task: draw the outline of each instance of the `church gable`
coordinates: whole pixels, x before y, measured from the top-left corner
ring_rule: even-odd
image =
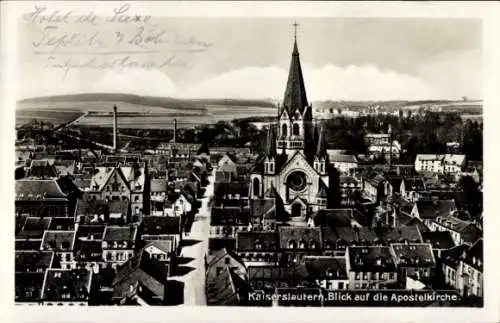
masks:
[[[113,171],[113,174],[109,177],[108,182],[104,185],[103,190],[104,192],[108,191],[115,192],[130,191],[128,185],[128,184],[124,178],[120,173],[119,169],[115,168]]]
[[[308,176],[314,177],[318,175],[316,171],[311,166],[302,152],[298,151],[293,155],[290,159],[282,168],[280,174],[284,175],[289,173],[289,172],[298,168],[299,168],[305,172]]]

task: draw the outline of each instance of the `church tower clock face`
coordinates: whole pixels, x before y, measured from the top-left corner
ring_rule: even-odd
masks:
[[[287,178],[287,184],[290,189],[296,192],[300,192],[304,190],[306,187],[307,183],[306,179],[306,175],[301,171],[293,171]]]

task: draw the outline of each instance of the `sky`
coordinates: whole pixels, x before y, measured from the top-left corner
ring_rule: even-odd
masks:
[[[239,98],[254,99],[271,98],[282,101],[294,38],[293,21],[298,22],[297,41],[309,100],[381,100],[460,99],[464,96],[473,99],[482,99],[482,29],[480,20],[462,19],[382,18],[192,18],[152,17],[148,21],[124,24],[98,17],[97,24],[74,23],[70,18],[67,23],[49,24],[26,18],[19,24],[18,53],[18,99],[46,95],[98,92],[113,92],[185,98]]]

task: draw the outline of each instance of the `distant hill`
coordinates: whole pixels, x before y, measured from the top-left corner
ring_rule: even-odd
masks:
[[[84,93],[82,94],[76,94],[49,96],[31,98],[19,100],[17,104],[22,105],[45,104],[64,102],[115,102],[117,103],[122,102],[136,105],[157,107],[161,107],[170,109],[206,111],[205,105],[238,106],[253,106],[274,108],[271,102],[264,100],[221,99],[179,99],[168,97],[163,97],[143,96],[131,94],[109,93]]]

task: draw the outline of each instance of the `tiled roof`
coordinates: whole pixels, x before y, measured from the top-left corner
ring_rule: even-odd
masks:
[[[409,227],[416,226],[420,232],[421,233],[425,232],[429,232],[430,230],[423,222],[423,221],[416,217],[414,217],[405,224],[404,226]]]
[[[128,226],[106,226],[106,228],[104,232],[103,241],[128,241],[132,242],[135,241],[137,229],[137,227],[136,227],[132,225]]]
[[[323,198],[327,198],[328,196],[328,189],[325,184],[323,180],[320,177],[319,180],[319,189],[316,195],[316,197]]]
[[[113,297],[120,299],[131,296],[135,291],[130,292],[130,286],[136,287],[139,285],[163,300],[165,296],[165,285],[167,284],[168,268],[169,267],[149,257],[149,255],[142,248],[135,256],[127,261],[118,271],[113,281],[113,286],[114,292]]]
[[[225,267],[218,275],[207,280],[207,287],[206,291],[207,297],[207,305],[225,305],[235,297],[237,297],[236,289],[233,283],[231,273],[231,268]]]
[[[73,230],[75,229],[74,220],[73,218],[67,217],[53,217],[50,223],[48,230],[68,231]]]
[[[32,250],[34,251],[15,251],[15,272],[30,272],[37,271],[38,268],[43,268],[43,270],[51,267],[54,256],[54,252],[50,251],[44,251],[36,250],[38,251]]]
[[[128,209],[131,201],[125,200],[112,200],[108,201],[102,200],[88,200],[80,199],[77,203],[75,214],[78,216],[87,215],[91,216],[95,215],[112,214],[120,214],[124,215],[128,214]]]
[[[394,252],[395,261],[398,266],[421,267],[419,266],[435,266],[435,261],[431,244],[427,243],[413,243],[405,244],[397,243],[390,246]]]
[[[103,238],[106,227],[105,225],[79,225],[78,228],[76,235],[76,239],[84,239],[82,240],[90,239],[91,235],[95,240],[102,240]]]
[[[427,232],[422,232],[422,237],[424,242],[429,243],[431,244],[434,249],[449,249],[455,247],[455,244],[450,232],[448,231],[431,231]]]
[[[275,205],[275,200],[271,198],[267,198],[269,199],[254,199],[250,200],[250,207],[251,215],[254,217],[261,217],[272,209]]]
[[[349,247],[348,250],[350,265],[350,270],[357,272],[395,272],[396,268],[394,260],[389,247],[381,246],[371,246],[369,247]]]
[[[358,162],[355,156],[354,155],[340,154],[330,154],[329,157],[330,163],[352,163],[357,164]]]
[[[405,190],[408,191],[424,191],[425,189],[425,184],[423,178],[404,178],[403,181],[405,186]]]
[[[316,226],[328,226],[333,227],[346,226],[350,226],[358,222],[354,215],[354,209],[324,209],[322,210],[318,210],[314,216],[314,221]]]
[[[72,174],[75,172],[76,162],[75,160],[57,160],[54,162],[54,166],[57,171],[58,175],[67,175]]]
[[[397,228],[387,232],[383,236],[383,240],[388,241],[397,242],[401,242],[405,240],[409,242],[423,242],[421,234],[417,226],[413,225],[414,226],[405,226]]]
[[[214,226],[223,225],[245,225],[249,224],[251,220],[252,214],[249,209],[229,208],[222,209],[220,208],[212,208],[211,213],[211,220],[210,224]]]
[[[43,292],[43,298],[47,301],[87,301],[90,293],[90,285],[92,276],[92,272],[85,270],[61,270],[51,269],[48,270]],[[67,294],[69,297],[62,296]]]
[[[175,248],[174,239],[173,237],[168,237],[169,239],[158,240],[152,241],[148,243],[144,246],[144,249],[148,249],[147,248],[152,246],[162,251],[167,254],[170,254],[173,250]]]
[[[434,219],[440,216],[446,216],[450,215],[450,212],[456,208],[453,200],[440,200],[436,201],[416,201],[416,205],[420,218],[425,219]]]
[[[47,230],[44,234],[42,245],[43,250],[69,251],[73,250],[76,235],[76,231],[51,231]]]
[[[308,274],[308,278],[315,279],[347,279],[346,262],[345,258],[334,257],[326,256],[307,256],[304,258],[305,268]]]
[[[236,240],[236,247],[237,251],[251,251],[256,250],[256,244],[260,243],[262,246],[261,251],[276,251],[279,245],[278,242],[278,234],[274,232],[243,232],[241,231],[237,233]]]
[[[302,227],[284,226],[280,226],[278,230],[279,235],[280,247],[282,249],[289,249],[289,242],[291,241],[295,242],[296,246],[299,246],[300,242],[305,242],[306,246],[311,247],[311,243],[316,244],[317,248],[321,248],[322,244],[321,228],[317,227]]]
[[[46,178],[44,179],[51,178],[55,178],[58,176],[55,167],[47,160],[32,160],[31,165],[29,169],[28,174],[29,177],[38,178]]]
[[[165,179],[151,179],[151,184],[150,191],[153,192],[166,192],[167,190],[167,180]]]
[[[173,217],[153,216],[149,216],[143,218],[141,225],[142,229],[142,235],[161,235],[176,234],[180,234],[180,225],[181,221],[180,217]]]
[[[250,282],[255,281],[264,280],[272,282],[273,281],[287,281],[293,274],[293,268],[270,266],[249,266],[247,271],[248,273],[248,278]]]
[[[38,200],[58,198],[59,199],[66,199],[68,195],[64,194],[56,180],[27,179],[23,179],[17,180],[15,182],[16,201],[33,200]]]
[[[41,300],[42,296],[42,292],[43,284],[45,280],[45,272],[15,272],[15,302],[36,302]]]
[[[215,183],[214,186],[214,196],[219,197],[229,194],[233,195],[238,194],[243,197],[248,196],[249,192],[249,184],[247,183],[229,182],[231,183]]]
[[[361,242],[365,241],[368,242],[373,242],[377,240],[378,238],[377,234],[368,227],[361,227],[357,229],[358,241]]]
[[[28,217],[23,227],[20,232],[16,235],[16,239],[24,239],[28,238],[33,239],[42,239],[44,232],[49,228],[52,218],[42,218]]]
[[[102,244],[100,240],[85,240],[81,241],[78,241],[77,245],[78,245],[75,249],[76,252],[75,257],[77,261],[102,261],[102,254],[103,250],[102,248]]]
[[[40,250],[42,242],[42,241],[41,237],[40,239],[20,240],[16,240],[15,243],[15,249],[16,251],[25,250]]]

